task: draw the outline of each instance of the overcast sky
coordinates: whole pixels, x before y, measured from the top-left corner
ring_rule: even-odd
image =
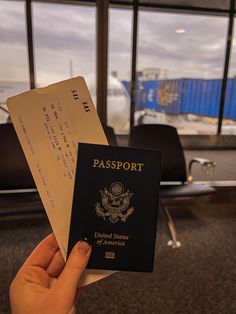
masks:
[[[139,26],[137,67],[139,71],[148,67],[158,68],[169,78],[193,77],[198,78],[222,78],[228,20],[224,17],[211,17],[198,15],[170,14],[144,11],[139,13]],[[33,3],[33,25],[35,60],[37,83],[43,85],[62,80],[70,77],[70,64],[72,65],[73,75],[82,75],[86,77],[94,73],[96,68],[95,57],[96,48],[95,33],[95,19],[96,15],[95,8],[71,5],[61,5],[41,3]],[[0,81],[28,81],[28,76],[24,5],[20,2],[16,2],[0,0]],[[110,22],[109,35],[109,72],[117,70],[119,79],[130,79],[131,57],[132,17],[132,11],[111,9],[109,17]],[[230,75],[236,75],[236,61],[231,63]],[[231,55],[235,56],[235,44]],[[175,31],[183,29],[182,34]]]

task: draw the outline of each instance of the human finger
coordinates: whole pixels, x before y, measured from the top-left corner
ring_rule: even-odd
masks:
[[[78,284],[80,278],[86,267],[90,257],[91,253],[91,247],[88,243],[83,241],[79,241],[74,247],[67,261],[64,269],[59,277],[59,282],[58,282],[61,288],[61,292],[66,300],[67,299],[68,302],[73,302],[75,297]]]
[[[62,255],[60,250],[58,250],[55,254],[53,258],[48,266],[46,270],[49,276],[52,277],[57,277],[62,271],[65,265],[65,262]]]
[[[23,266],[24,267],[29,266],[27,265],[33,266],[37,266],[46,269],[52,260],[54,256],[59,249],[58,244],[56,240],[55,235],[52,233],[42,240],[36,247],[27,259]]]

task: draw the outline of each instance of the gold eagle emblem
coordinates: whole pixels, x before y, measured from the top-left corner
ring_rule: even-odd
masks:
[[[102,198],[101,199],[102,207],[100,203],[95,203],[95,210],[98,216],[103,218],[105,221],[107,216],[110,222],[115,223],[120,220],[126,222],[127,218],[134,212],[134,208],[129,206],[131,198],[133,194],[128,189],[125,193],[123,184],[119,182],[113,182],[110,186],[108,190],[105,186],[104,190],[99,190]]]

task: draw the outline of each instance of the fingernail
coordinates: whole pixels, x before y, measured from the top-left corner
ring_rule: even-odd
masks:
[[[87,242],[83,241],[79,241],[78,244],[77,248],[78,252],[78,254],[82,255],[86,255],[88,252],[90,248],[90,246]]]
[[[86,242],[90,245],[91,245],[91,242],[89,237],[87,236],[83,236],[85,237],[82,237],[78,240]]]

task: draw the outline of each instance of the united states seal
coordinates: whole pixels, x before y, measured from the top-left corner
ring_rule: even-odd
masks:
[[[101,196],[101,200],[102,206],[99,202],[95,204],[95,210],[97,215],[105,220],[108,218],[111,223],[115,223],[120,220],[126,222],[127,218],[134,212],[134,208],[129,206],[131,198],[133,194],[129,190],[125,191],[123,184],[119,182],[114,182],[109,186],[108,190],[105,186],[104,190],[99,190]]]

